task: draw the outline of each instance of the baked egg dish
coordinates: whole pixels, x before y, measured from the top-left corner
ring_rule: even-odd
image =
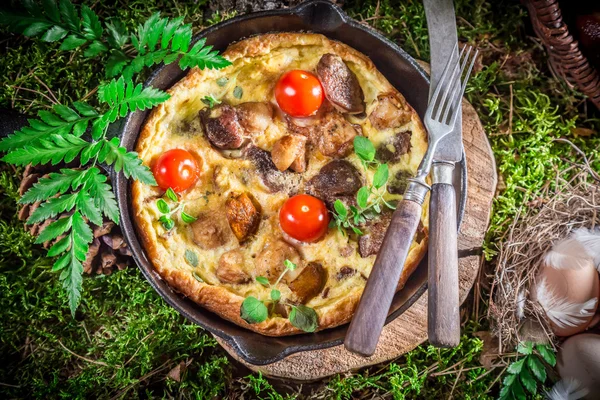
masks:
[[[172,98],[153,109],[143,128],[135,148],[143,162],[152,168],[158,185],[152,186],[135,181],[132,185],[133,218],[146,253],[157,272],[175,290],[223,318],[264,335],[279,336],[327,329],[349,322],[357,306],[397,202],[401,199],[409,177],[414,176],[427,147],[427,135],[416,112],[365,55],[346,45],[314,33],[279,33],[254,36],[231,45],[221,54],[232,64],[220,70],[193,69],[168,91]],[[428,208],[424,205],[420,223],[397,287],[399,291],[426,253],[428,232]]]

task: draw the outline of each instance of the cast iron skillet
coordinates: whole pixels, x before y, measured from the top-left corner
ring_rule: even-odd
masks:
[[[405,97],[422,118],[425,113],[430,82],[425,72],[408,54],[377,32],[366,27],[351,19],[336,6],[324,0],[313,0],[290,9],[259,12],[237,17],[218,24],[200,33],[194,40],[206,37],[207,43],[213,45],[216,49],[223,50],[231,43],[256,34],[281,31],[307,31],[321,33],[328,37],[345,43],[370,57],[385,76]],[[155,271],[140,243],[131,215],[130,192],[130,183],[121,173],[114,177],[117,200],[121,213],[121,227],[138,265],[151,285],[165,301],[186,317],[226,341],[244,361],[257,365],[269,364],[296,352],[325,348],[341,344],[347,329],[346,325],[316,333],[274,338],[260,335],[229,322],[190,301],[167,285]],[[413,304],[426,291],[427,277],[427,261],[423,260],[410,278],[403,289],[395,295],[387,322],[393,320]],[[140,131],[149,112],[137,112],[129,115],[117,128],[122,144],[130,150],[134,149]],[[168,89],[186,74],[174,63],[158,68],[145,83],[161,89]],[[464,160],[461,165],[456,186],[460,216],[464,210],[466,174]]]

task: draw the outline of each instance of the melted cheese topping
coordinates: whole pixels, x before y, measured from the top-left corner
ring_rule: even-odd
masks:
[[[144,140],[138,147],[142,159],[148,166],[165,151],[175,148],[187,149],[200,160],[200,176],[196,185],[182,194],[186,212],[191,215],[213,213],[216,218],[224,218],[224,203],[231,193],[250,192],[261,205],[262,219],[257,233],[241,247],[244,257],[244,269],[251,277],[256,277],[254,260],[269,238],[283,236],[277,220],[279,209],[288,197],[284,192],[270,193],[263,184],[252,163],[246,160],[226,158],[204,138],[198,113],[207,107],[201,99],[208,94],[231,106],[246,102],[274,102],[273,89],[280,75],[291,69],[314,71],[322,55],[334,50],[325,46],[297,45],[292,47],[278,48],[263,56],[236,58],[231,66],[217,71],[207,70],[195,74],[192,88],[175,86],[171,91],[171,98],[155,110],[151,126],[146,126],[150,133]],[[221,254],[240,247],[234,236],[224,245],[211,250],[203,250],[193,243],[191,229],[174,214],[175,226],[171,231],[166,231],[158,220],[161,215],[156,206],[156,200],[163,194],[157,188],[136,183],[140,188],[141,201],[136,201],[135,212],[137,218],[151,222],[151,228],[143,234],[156,245],[158,255],[152,261],[160,272],[161,267],[175,268],[187,271],[207,284],[225,287],[230,293],[241,298],[252,295],[265,300],[269,298],[269,290],[256,282],[241,284],[224,284],[214,275]],[[319,262],[327,270],[326,297],[321,293],[306,303],[321,315],[333,309],[347,296],[362,292],[375,259],[375,255],[364,258],[359,255],[357,242],[335,229],[330,229],[325,237],[316,243],[301,243],[286,239],[298,249],[304,260]],[[402,156],[400,161],[390,165],[390,178],[402,169],[414,175],[427,146],[425,133],[414,111],[412,120],[403,127],[380,132],[372,126],[368,118],[351,122],[360,124],[363,135],[369,138],[377,147],[395,132],[408,130],[412,132],[410,152]],[[377,105],[377,96],[390,91],[390,85],[378,74],[346,59],[347,65],[357,76],[364,93],[367,116]],[[277,140],[287,133],[286,124],[278,117],[264,133],[253,139],[255,145],[269,152]],[[313,150],[308,156],[308,168],[302,175],[305,183],[324,166],[333,159]],[[352,163],[366,180],[371,184],[375,170],[371,168],[366,172],[353,152],[347,159]],[[185,258],[186,249],[196,252],[199,262],[195,268]],[[336,277],[343,266],[353,267],[356,273],[343,279]],[[292,295],[286,284],[279,284],[283,300]],[[427,209],[425,205],[421,221],[424,227],[428,226]],[[237,86],[244,92],[240,99],[232,94]],[[386,200],[400,200],[401,196],[387,193]],[[220,78],[227,78],[227,83],[222,87],[216,82]],[[419,244],[414,242],[411,249],[425,246],[425,240]]]

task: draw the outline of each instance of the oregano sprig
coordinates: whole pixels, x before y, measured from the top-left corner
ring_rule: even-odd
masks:
[[[331,228],[335,226],[345,235],[345,230],[342,228],[351,229],[357,235],[364,234],[358,227],[382,212],[382,207],[384,206],[390,209],[395,209],[394,205],[385,200],[384,195],[388,192],[386,187],[389,176],[389,168],[387,164],[380,163],[375,158],[376,151],[374,146],[370,140],[363,136],[357,136],[354,140],[354,150],[366,171],[373,166],[376,170],[371,184],[360,188],[356,195],[356,202],[357,206],[351,205],[348,208],[341,200],[337,199],[334,203],[334,207],[333,218],[330,223]]]
[[[183,222],[188,224],[197,220],[197,218],[190,215],[185,212],[185,203],[179,200],[179,198],[172,188],[168,188],[163,198],[158,199],[156,203],[157,208],[162,215],[159,220],[166,230],[170,230],[174,227],[175,223],[171,216],[180,211],[180,217]],[[174,203],[173,208],[166,202],[165,198]]]
[[[260,276],[256,277],[256,281],[269,289],[269,301],[264,301],[260,300],[253,296],[246,297],[241,306],[240,313],[240,317],[249,324],[259,323],[265,321],[274,310],[276,306],[281,300],[281,292],[277,288],[282,279],[287,272],[295,270],[297,268],[296,264],[287,259],[284,262],[284,269],[274,284],[272,286],[266,277]],[[286,302],[282,303],[292,308],[291,309],[288,317],[293,326],[306,332],[314,332],[318,327],[318,316],[313,308],[300,304],[293,304]],[[267,304],[270,305],[270,313]]]
[[[53,0],[42,0],[41,6],[30,0],[24,0],[24,11],[0,10],[0,24],[26,36],[37,37],[46,42],[61,42],[60,50],[70,51],[82,48],[84,57],[93,57],[107,53],[106,77],[111,78],[121,74],[128,80],[144,68],[161,63],[169,64],[179,59],[179,66],[183,69],[193,67],[219,69],[232,64],[211,47],[206,45],[206,39],[202,38],[192,45],[193,30],[191,24],[184,24],[184,18],[162,18],[158,12],[154,14],[133,32],[129,32],[121,21],[114,19],[104,22],[104,28],[99,17],[92,9],[83,4],[79,9],[68,0],[60,0],[58,4]]]

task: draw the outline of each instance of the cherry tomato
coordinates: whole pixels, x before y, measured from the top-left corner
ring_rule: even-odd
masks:
[[[159,187],[164,190],[171,188],[176,192],[181,192],[192,186],[196,181],[198,177],[198,166],[196,161],[192,154],[185,150],[181,149],[171,149],[162,154],[154,164],[152,170],[155,178]]]
[[[288,199],[280,210],[279,217],[280,225],[283,231],[293,238],[305,242],[313,242],[321,238],[328,228],[329,218],[325,203],[317,198],[306,194],[299,194]]]
[[[280,108],[288,114],[294,117],[306,117],[312,115],[317,112],[324,99],[323,89],[318,78],[313,74],[309,72],[300,70],[291,70],[282,75],[276,85],[275,90],[275,98]]]

